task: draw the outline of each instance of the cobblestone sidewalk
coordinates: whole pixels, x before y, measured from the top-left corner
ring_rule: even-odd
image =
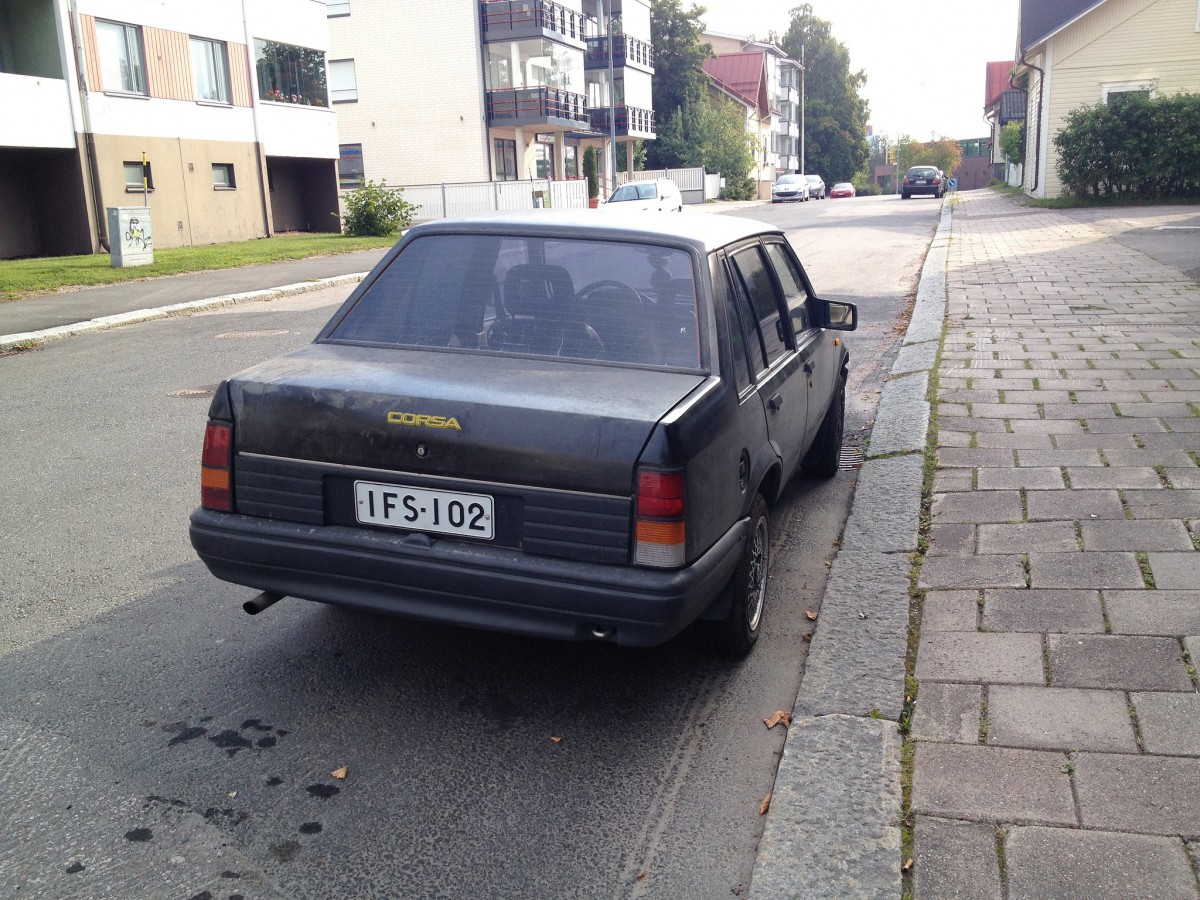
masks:
[[[1193,898],[1200,897],[1200,697],[1195,666],[1200,663],[1200,284],[1111,238],[1081,214],[1031,208],[982,190],[957,196],[947,266],[948,313],[931,435],[936,451],[930,542],[919,579],[925,592],[916,667],[919,690],[911,736],[916,740],[911,801],[915,825],[914,891],[917,898]]]

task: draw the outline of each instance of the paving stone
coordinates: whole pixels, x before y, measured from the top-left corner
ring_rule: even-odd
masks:
[[[977,591],[959,590],[931,591],[926,594],[922,603],[921,626],[922,631],[976,631],[979,606],[979,595]]]
[[[871,458],[906,452],[920,452],[925,449],[930,413],[929,403],[925,399],[928,389],[928,373],[923,373],[890,380],[885,384],[865,455]]]
[[[1182,434],[1193,434],[1200,433],[1200,418],[1193,417],[1187,418],[1168,418],[1161,420],[1164,426],[1174,432]]]
[[[927,556],[921,567],[918,585],[921,589],[954,588],[1019,587],[1025,587],[1025,574],[1023,562],[1019,555],[973,555],[969,556]]]
[[[1200,759],[1144,755],[1080,753],[1076,758],[1075,782],[1083,823],[1086,827],[1172,835],[1200,835]]]
[[[1165,590],[1178,589],[1182,590],[1194,587],[1200,583],[1200,552],[1190,549],[1185,552],[1170,553],[1156,552],[1147,553],[1156,588]]]
[[[931,370],[936,362],[938,347],[936,341],[925,342],[902,346],[895,362],[892,367],[891,372],[893,376]]]
[[[919,538],[920,495],[924,476],[924,461],[920,455],[865,461],[859,471],[852,511],[843,530],[842,547],[846,550],[871,550],[887,552],[911,552],[917,550]]]
[[[952,523],[980,523],[1020,521],[1023,517],[1020,495],[1018,491],[975,491],[970,493],[933,494],[931,507],[933,520],[939,524]]]
[[[931,555],[969,555],[975,552],[975,540],[976,526],[964,523],[953,523],[932,525],[929,531],[929,547],[927,553]]]
[[[1063,419],[1068,420],[1086,419],[1091,424],[1092,422],[1117,417],[1112,404],[1101,403],[1095,404],[1063,403],[1061,404],[1047,404],[1044,408],[1046,419]]]
[[[918,681],[931,680],[976,683],[1008,683],[1045,684],[1041,637],[1031,634],[996,634],[957,632],[923,632],[920,639],[915,674]]]
[[[910,737],[917,740],[973,744],[978,743],[982,690],[981,685],[945,683],[928,681],[919,685]]]
[[[1020,466],[1025,467],[1099,466],[1104,464],[1098,449],[1049,449],[1047,450],[1018,450],[1018,461]]]
[[[1063,753],[982,746],[917,742],[914,754],[912,811],[916,813],[986,821],[1035,822],[1075,826],[1076,818],[1069,777],[1061,771],[1065,758]]]
[[[1196,894],[1195,881],[1183,843],[1179,838],[1033,826],[1017,826],[1009,830],[1005,844],[1008,900],[1046,900],[1050,898],[1087,898],[1091,900],[1191,900]]]
[[[1124,510],[1120,498],[1115,490],[1067,490],[1063,491],[1042,491],[1030,492],[1027,496],[1029,521],[1047,521],[1105,519],[1125,519]]]
[[[1074,419],[1015,419],[1010,421],[1013,433],[1036,433],[1047,434],[1056,436],[1083,433],[1084,429],[1078,420]]]
[[[1152,591],[1105,591],[1105,605],[1109,620],[1115,633],[1137,635],[1189,635],[1200,634],[1200,590],[1166,591],[1160,589]]]
[[[1121,416],[1131,418],[1152,418],[1185,417],[1190,415],[1190,408],[1184,403],[1143,403],[1118,403],[1117,408]]]
[[[933,488],[934,494],[954,492],[966,492],[974,490],[974,471],[970,469],[940,469],[934,473]]]
[[[966,417],[951,417],[939,414],[939,432],[943,427],[955,431],[964,431],[972,433],[1009,433],[1003,419],[986,419]]]
[[[1162,489],[1163,485],[1156,471],[1152,468],[1120,467],[1111,466],[1102,468],[1092,467],[1068,467],[1068,475],[1073,489],[1101,489],[1105,488],[1128,489]]]
[[[1002,432],[988,432],[979,434],[977,438],[978,445],[982,448],[1014,449],[1022,452],[1022,456],[1027,452],[1038,450],[1052,450],[1052,445],[1050,436],[1046,434],[1022,434]]]
[[[1052,553],[1033,552],[1029,554],[1030,586],[1036,588],[1050,588],[1066,585],[1076,588],[1118,588],[1132,589],[1145,584],[1141,570],[1135,555],[1129,552],[1077,552]]]
[[[1135,519],[1163,518],[1172,519],[1189,519],[1200,518],[1200,490],[1129,490],[1124,493],[1131,512]]]
[[[1167,637],[1103,635],[1097,636],[1050,634],[1047,639],[1051,685],[1149,691],[1189,691],[1193,689],[1177,641]]]
[[[1176,468],[1168,467],[1164,471],[1168,481],[1173,488],[1192,489],[1200,488],[1200,468],[1194,467],[1188,468]]]
[[[1055,436],[1055,444],[1060,449],[1102,449],[1107,451],[1112,448],[1137,449],[1137,442],[1130,435],[1119,435],[1079,433],[1075,434],[1060,434]]]
[[[1138,726],[1147,753],[1194,756],[1200,756],[1200,693],[1142,693],[1136,692],[1130,695],[1137,712]]]
[[[937,451],[937,465],[942,468],[963,467],[1010,467],[1014,465],[1013,453],[1010,449],[954,448],[942,448]]]
[[[1099,592],[1094,590],[1031,589],[1027,590],[989,590],[985,592],[985,600],[981,628],[986,631],[1052,633],[1105,633],[1105,625]]]
[[[1065,485],[1063,475],[1059,468],[1036,467],[1022,467],[1018,468],[997,469],[981,468],[978,473],[977,486],[979,490],[1026,489],[1030,490],[1045,489],[1063,489]]]
[[[1161,423],[1153,419],[1114,418],[1116,419],[1103,419],[1089,420],[1088,429],[1092,433],[1101,435],[1130,434],[1144,435],[1149,432],[1166,430]]]
[[[1066,552],[1079,550],[1074,522],[1040,522],[1015,524],[986,524],[978,526],[977,539],[978,553],[991,554],[1034,549]]]
[[[913,895],[916,900],[943,898],[967,898],[974,900],[1001,900],[1002,896],[994,826],[987,824],[980,824],[923,816],[915,818],[914,839]]]
[[[992,745],[1022,747],[1035,749],[1087,750],[1137,753],[1138,748],[1124,692],[1021,686],[994,685],[989,690],[987,744]]]
[[[970,432],[945,430],[939,427],[937,439],[937,447],[969,448],[974,441],[974,435]]]
[[[999,404],[973,404],[973,412],[976,417],[987,418],[1035,420],[1041,418],[1038,407],[1033,404],[1001,403]]]
[[[1192,542],[1188,532],[1182,521],[1158,520],[1125,521],[1106,520],[1082,522],[1080,526],[1084,549],[1090,551],[1132,550],[1137,551],[1172,550],[1193,550]]]
[[[1146,449],[1127,450],[1119,449],[1105,449],[1105,456],[1111,466],[1148,466],[1152,468],[1158,466],[1195,467],[1188,452],[1181,448],[1165,448],[1156,450]]]
[[[1196,440],[1193,434],[1187,433],[1140,433],[1139,435],[1145,447],[1150,450],[1163,449],[1182,449],[1187,450],[1196,448]]]

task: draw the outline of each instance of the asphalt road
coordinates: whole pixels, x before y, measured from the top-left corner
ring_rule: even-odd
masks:
[[[213,579],[189,550],[185,520],[197,501],[200,442],[210,388],[231,371],[306,343],[347,291],[338,289],[86,335],[0,358],[0,616],[0,896],[59,897],[646,897],[744,897],[761,828],[758,805],[771,788],[784,734],[761,719],[793,706],[810,630],[853,490],[853,470],[827,482],[797,479],[774,516],[772,583],[764,635],[748,661],[714,663],[689,635],[650,651],[536,641],[356,614],[289,599],[252,619],[239,610],[251,592]],[[860,303],[860,331],[851,336],[850,444],[867,430],[937,214],[936,203],[860,197],[747,211],[786,227],[820,294]]]

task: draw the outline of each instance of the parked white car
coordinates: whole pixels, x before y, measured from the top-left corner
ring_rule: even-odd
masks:
[[[809,199],[809,186],[805,176],[798,174],[785,174],[778,177],[772,188],[772,203],[795,201],[803,202]]]
[[[671,179],[662,178],[654,180],[630,182],[618,188],[601,208],[616,211],[682,211],[683,202],[680,190]]]
[[[826,186],[822,178],[817,175],[806,175],[805,177],[809,184],[809,194],[811,198],[820,200],[826,198]]]

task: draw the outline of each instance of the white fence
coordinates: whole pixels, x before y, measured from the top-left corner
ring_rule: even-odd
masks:
[[[650,170],[634,172],[631,177],[628,173],[619,172],[617,176],[618,184],[624,184],[630,181],[642,181],[668,178],[674,182],[681,191],[685,203],[701,203],[719,196],[720,190],[720,174],[707,175],[702,167],[695,168]]]
[[[586,209],[588,205],[586,180],[553,181],[542,179],[538,180],[441,184],[404,186],[403,198],[418,207],[413,220],[420,221],[483,212],[539,208]]]

